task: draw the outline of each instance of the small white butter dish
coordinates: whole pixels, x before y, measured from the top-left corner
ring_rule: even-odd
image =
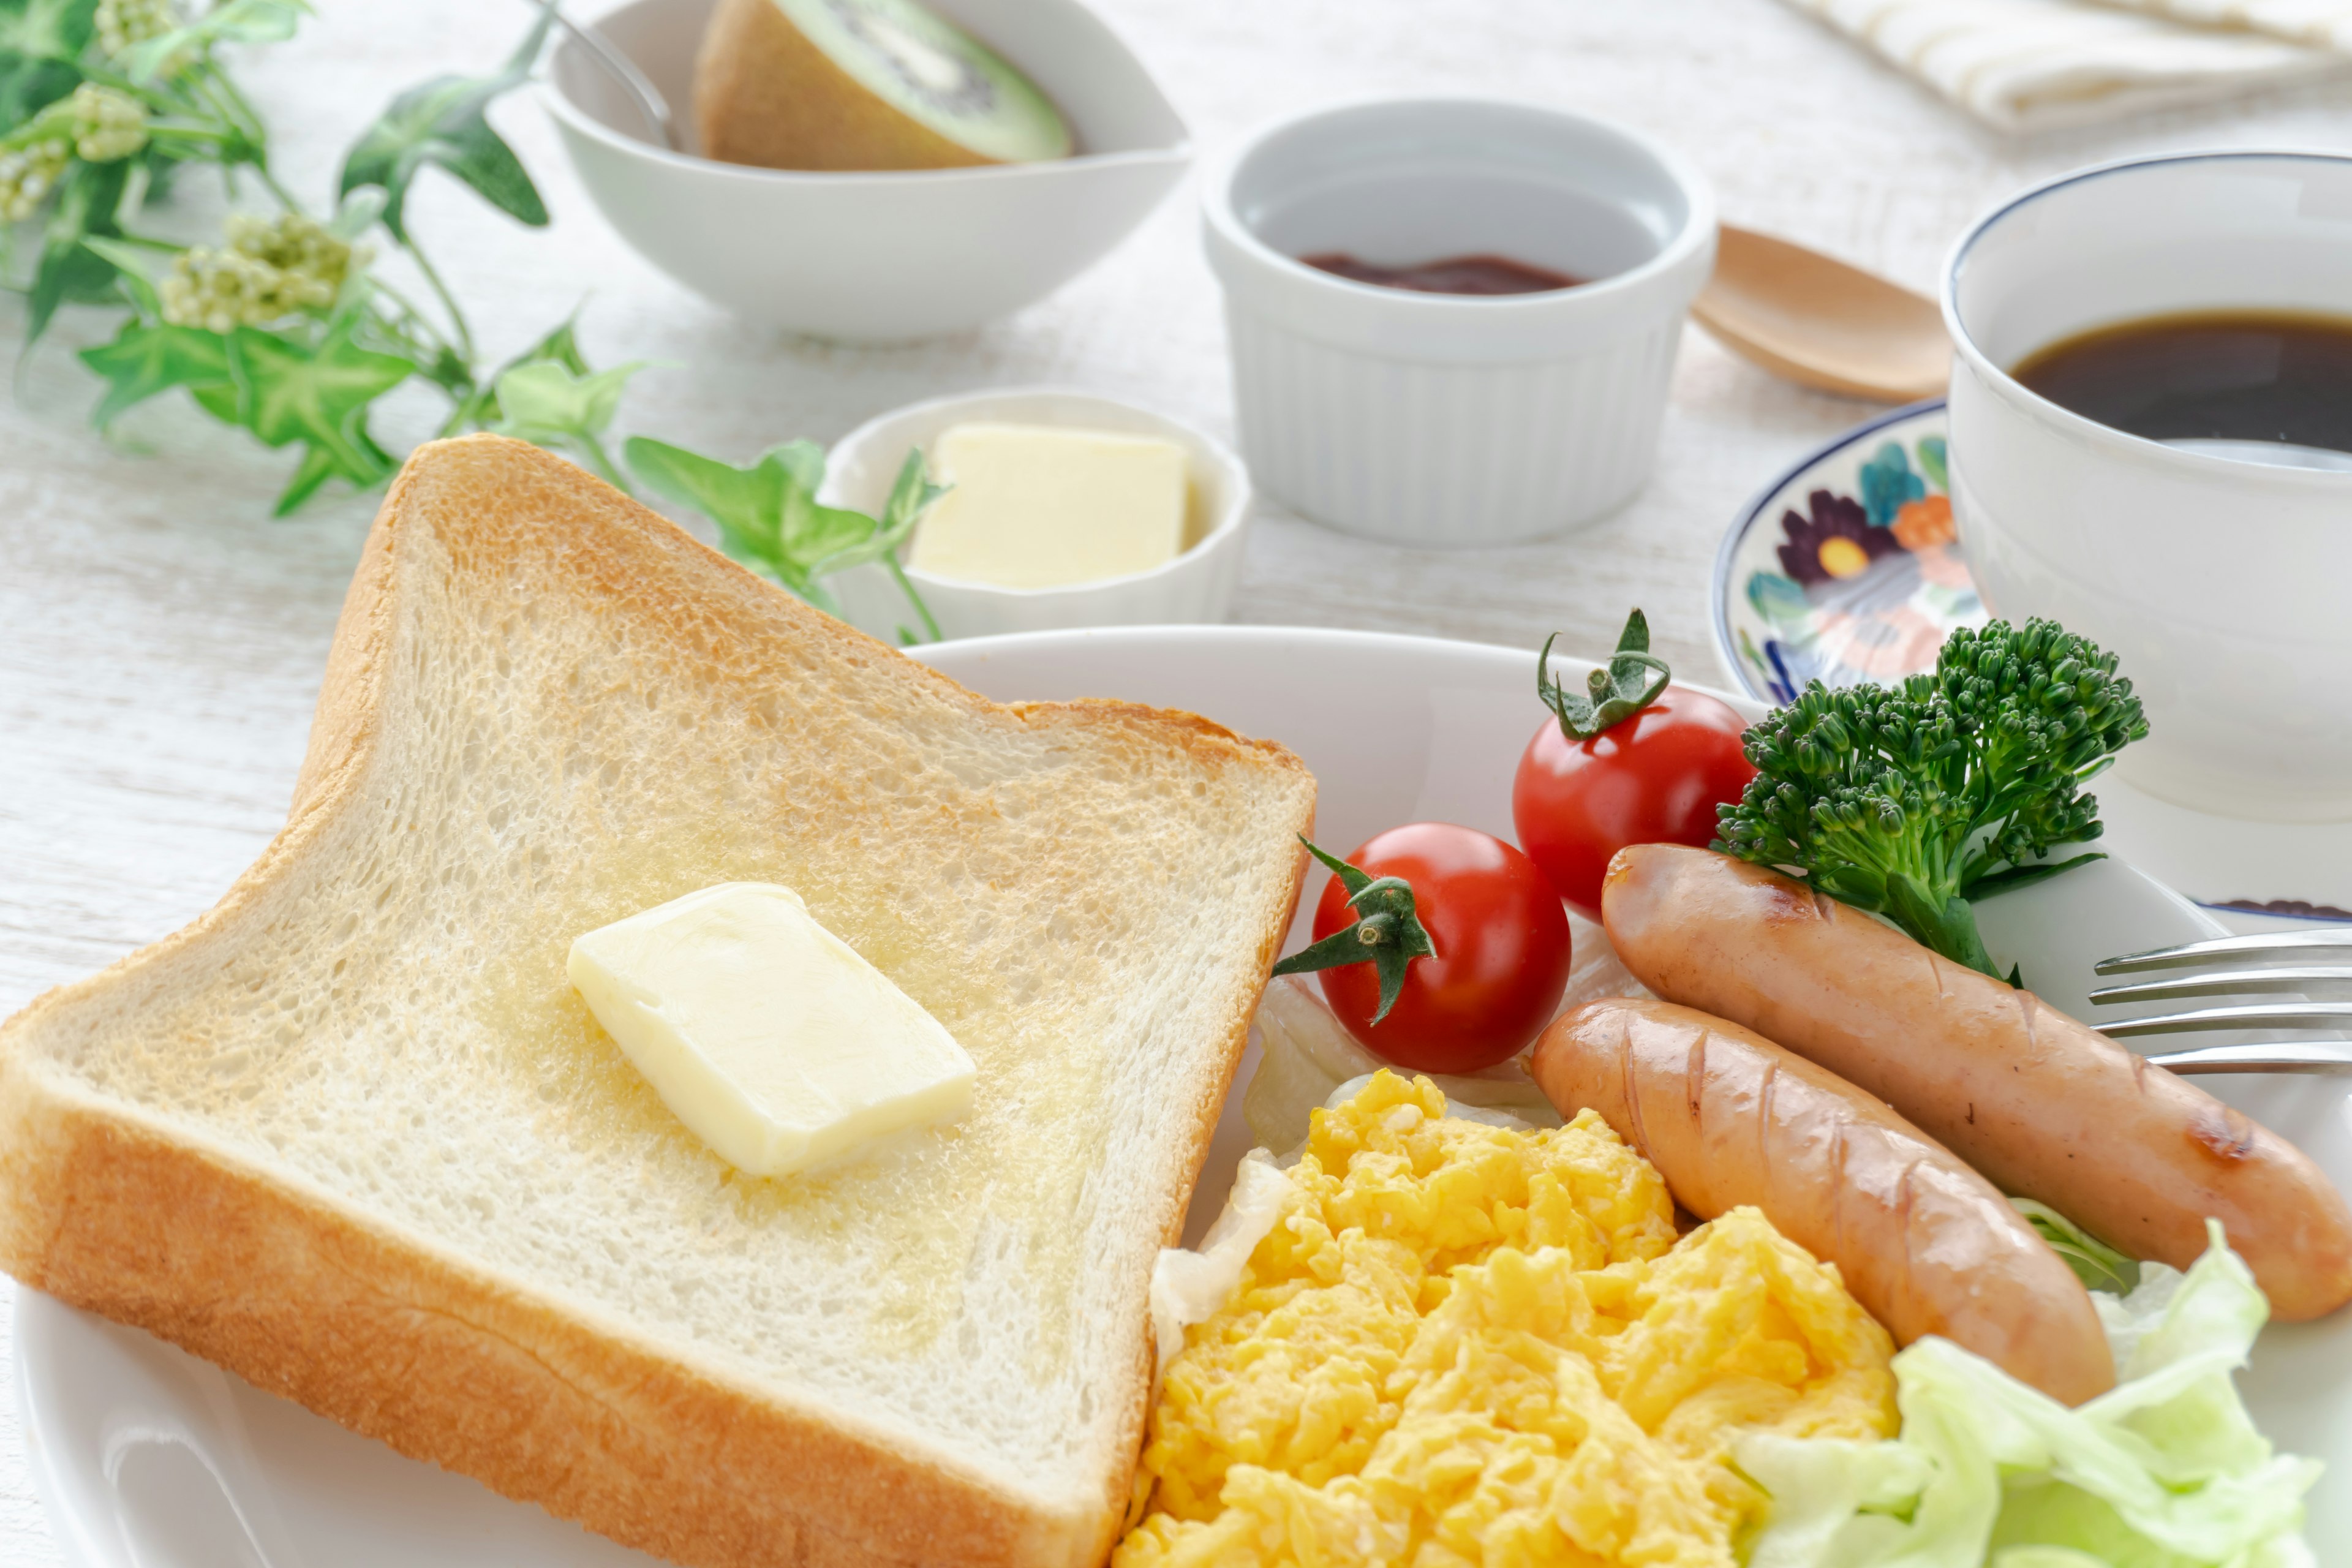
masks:
[[[926,450],[952,426],[982,423],[1047,426],[1161,437],[1184,448],[1188,461],[1186,547],[1173,559],[1146,571],[1062,586],[1018,588],[941,577],[909,567],[908,574],[948,638],[1104,626],[1212,622],[1223,619],[1239,579],[1253,496],[1247,472],[1235,454],[1206,433],[1169,416],[1097,395],[1070,389],[1029,388],[943,397],[897,409],[853,430],[831,449],[820,501],[879,515],[909,448]],[[832,582],[848,619],[866,632],[895,644],[898,627],[914,626],[915,613],[886,569],[875,564],[843,573]]]

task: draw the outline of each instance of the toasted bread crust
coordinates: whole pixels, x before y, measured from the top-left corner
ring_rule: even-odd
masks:
[[[725,678],[785,637],[817,661],[853,660],[961,706],[976,724],[1078,725],[1214,767],[1243,764],[1295,774],[1311,823],[1312,781],[1295,755],[1193,716],[1112,702],[997,706],[772,588],[567,463],[520,443],[480,436],[427,446],[412,458],[383,505],[345,604],[287,826],[215,908],[184,929],[89,979],[52,990],[0,1027],[0,1268],[30,1287],[163,1338],[407,1454],[459,1471],[624,1542],[700,1568],[912,1564],[1087,1564],[1107,1554],[1127,1501],[1124,1470],[1104,1476],[1101,1497],[1083,1509],[1058,1506],[817,1400],[802,1405],[732,1384],[548,1297],[137,1109],[101,1099],[44,1065],[34,1044],[43,1029],[197,945],[232,941],[239,915],[360,793],[383,731],[387,657],[407,534],[425,528],[453,570],[496,574],[527,555],[549,556]],[[1159,1145],[1154,1241],[1175,1237],[1246,1033],[1255,997],[1235,994],[1223,1010],[1223,1068]],[[1272,963],[1299,893],[1303,851],[1257,933],[1257,973]],[[1149,1342],[1139,1346],[1118,1452],[1139,1448],[1149,1390]]]
[[[23,1283],[88,1310],[140,1327],[339,1423],[657,1555],[713,1568],[934,1563],[951,1542],[957,1561],[1011,1563],[1084,1562],[1087,1521],[1042,1519],[982,1480],[844,1429],[835,1417],[759,1399],[597,1329],[408,1237],[371,1225],[329,1201],[42,1083],[13,1059],[0,1068],[0,1165],[8,1187],[5,1262]]]

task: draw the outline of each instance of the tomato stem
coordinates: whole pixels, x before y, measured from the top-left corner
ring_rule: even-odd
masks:
[[[1629,718],[1656,700],[1671,679],[1670,667],[1649,652],[1649,632],[1643,612],[1636,606],[1629,616],[1614,654],[1605,666],[1588,673],[1586,694],[1574,693],[1550,675],[1549,654],[1559,633],[1549,635],[1538,657],[1538,689],[1539,698],[1553,710],[1567,739],[1577,742],[1594,737]]]
[[[1360,963],[1373,963],[1381,983],[1381,1005],[1370,1022],[1376,1026],[1388,1015],[1401,993],[1407,969],[1414,958],[1435,955],[1433,942],[1418,917],[1410,883],[1394,875],[1374,879],[1361,869],[1333,856],[1301,835],[1299,839],[1308,852],[1333,872],[1349,893],[1348,905],[1359,911],[1359,920],[1273,966],[1274,976],[1308,973]]]

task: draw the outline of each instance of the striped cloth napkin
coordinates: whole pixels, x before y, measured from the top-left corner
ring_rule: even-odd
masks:
[[[2021,132],[2088,122],[2288,83],[2352,68],[2352,0],[2117,0],[2112,6],[2085,0],[1788,0],[1790,4],[1856,38],[1994,127]]]

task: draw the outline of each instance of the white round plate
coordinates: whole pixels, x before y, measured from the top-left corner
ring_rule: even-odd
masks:
[[[653,1561],[350,1433],[155,1341],[20,1289],[16,1299],[16,1382],[31,1462],[61,1547],[75,1568],[616,1568]],[[1419,819],[1448,819],[1508,836],[1511,771],[1538,721],[1532,652],[1372,634],[1244,627],[1177,627],[1035,634],[925,648],[927,661],[991,697],[1006,700],[1108,696],[1199,711],[1244,733],[1281,740],[1302,756],[1320,781],[1318,838],[1346,849],[1387,826]],[[1982,924],[1997,959],[2021,961],[2034,988],[2060,1007],[2081,1008],[2093,958],[2212,933],[2210,919],[2117,859],[1984,905]],[[2268,1330],[2242,1384],[2258,1420],[2282,1448],[2327,1459],[2333,1477],[2352,1476],[2352,1311],[2321,1324]],[[2352,1184],[2352,1079],[2280,1078],[2201,1080],[2313,1153],[2339,1184]],[[1238,1108],[1245,1061],[1193,1203],[1193,1236],[1214,1213],[1248,1136]],[[2352,1564],[2352,1487],[2324,1481],[2313,1498],[2309,1535],[2325,1564]]]
[[[1792,466],[1744,506],[1724,538],[1714,566],[1713,626],[1719,662],[1737,687],[1759,702],[1786,702],[1812,679],[1836,689],[1930,670],[1948,633],[1988,619],[1952,523],[1946,487],[1947,405],[1937,398],[1886,412],[1849,429]],[[2095,785],[2110,834],[2143,868],[2242,930],[2315,921],[2352,921],[2352,824],[2286,825],[2221,817],[2159,800],[2110,773]]]

